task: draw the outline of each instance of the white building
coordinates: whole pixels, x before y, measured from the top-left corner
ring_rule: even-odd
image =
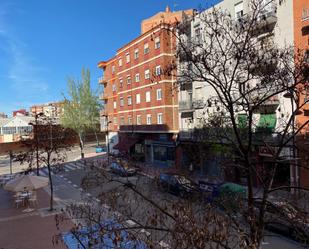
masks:
[[[20,115],[10,118],[0,119],[0,141],[1,143],[5,143],[12,142],[20,140],[21,136],[25,136],[29,135],[32,131],[32,127],[33,127],[30,123],[34,121],[34,117],[25,116],[21,116]]]
[[[180,139],[190,139],[192,135],[192,130],[202,124],[207,116],[206,107],[209,112],[209,106],[211,101],[217,95],[212,87],[205,82],[192,82],[181,86],[179,93],[179,121]],[[271,39],[280,47],[294,46],[293,17],[293,1],[283,1],[279,6],[279,0],[276,0],[276,4],[268,5],[265,9],[263,15],[266,19],[263,25],[267,25],[269,29],[273,31],[274,35]],[[290,99],[284,98],[282,94],[274,97],[271,101],[264,102],[265,107],[254,115],[253,119],[258,127],[260,123],[265,123],[265,119],[271,122],[274,127],[274,131],[278,130],[289,116],[292,114]],[[235,20],[250,12],[249,5],[250,0],[224,0],[213,7],[224,11],[228,11]],[[207,14],[212,9],[208,9],[194,17],[191,21],[184,36],[184,40],[196,41],[201,39],[204,27],[203,22],[203,15]],[[281,120],[284,115],[285,120]],[[280,113],[278,110],[280,107]]]

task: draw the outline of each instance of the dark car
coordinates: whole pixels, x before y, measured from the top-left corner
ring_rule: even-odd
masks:
[[[164,191],[170,192],[170,193],[184,197],[194,196],[196,194],[200,192],[198,185],[196,183],[184,176],[176,174],[162,173],[161,173],[158,180],[158,184],[160,188]]]
[[[137,173],[137,169],[135,168],[125,166],[120,164],[121,163],[116,162],[112,162],[110,168],[111,172],[114,173],[123,177],[127,177],[135,175]]]
[[[303,210],[299,210],[298,208],[294,206],[289,203],[281,201],[273,201],[268,203],[266,207],[265,220],[265,226],[267,230],[289,237],[297,241],[301,241],[307,245],[309,245],[309,220],[308,213]],[[257,200],[253,203],[257,209],[261,207],[261,200]]]

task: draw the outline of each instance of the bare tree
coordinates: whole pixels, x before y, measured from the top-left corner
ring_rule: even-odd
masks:
[[[181,23],[175,36],[178,41],[177,60],[167,71],[176,72],[181,89],[190,84],[198,82],[204,84],[210,93],[204,105],[204,111],[200,128],[195,130],[204,132],[203,140],[211,143],[224,144],[233,150],[237,159],[229,165],[242,171],[246,179],[246,185],[248,189],[246,217],[246,221],[250,229],[248,248],[258,248],[264,235],[265,215],[268,210],[270,198],[276,191],[285,190],[302,189],[297,183],[292,181],[290,185],[275,187],[274,183],[280,163],[284,160],[289,160],[283,152],[287,149],[291,149],[293,153],[290,160],[294,167],[300,167],[296,161],[295,146],[295,140],[298,133],[308,126],[308,121],[297,125],[294,119],[305,103],[300,103],[300,96],[307,90],[309,66],[305,58],[305,52],[293,47],[279,47],[274,40],[274,28],[269,22],[267,14],[269,7],[275,6],[276,2],[271,0],[267,1],[251,0],[250,5],[251,12],[234,20],[227,11],[215,8],[193,17],[199,21],[201,29],[193,38],[187,34],[189,24]],[[260,128],[256,116],[260,113],[277,113],[281,113],[275,130],[268,129],[267,124]],[[256,147],[265,146],[272,161],[271,167],[259,171],[256,164],[257,152]],[[254,193],[254,181],[257,177],[262,187],[262,194],[257,197]],[[261,198],[261,204],[258,212],[254,211],[256,198]],[[279,108],[268,109],[274,101],[278,102]],[[284,96],[291,97],[291,103],[286,103]],[[244,119],[240,120],[241,115]]]
[[[61,163],[65,161],[66,157],[66,151],[71,149],[69,148],[73,145],[76,139],[76,135],[71,130],[63,128],[62,126],[58,125],[54,119],[41,115],[37,121],[34,130],[35,131],[31,139],[22,140],[23,145],[27,148],[27,150],[16,155],[16,161],[18,161],[22,164],[27,164],[28,168],[26,172],[27,173],[32,170],[39,165],[41,167],[47,167],[48,171],[48,175],[50,184],[50,210],[53,211],[53,192],[52,169],[57,166]]]
[[[274,184],[279,168],[283,161],[293,162],[293,167],[300,167],[294,154],[287,156],[286,150],[295,151],[295,139],[302,129],[308,126],[308,122],[297,125],[294,119],[303,106],[299,98],[307,88],[309,73],[309,68],[304,56],[304,52],[293,47],[279,47],[273,40],[274,30],[269,23],[266,15],[268,7],[273,5],[274,1],[251,0],[250,5],[251,12],[236,20],[225,10],[214,8],[193,17],[199,20],[202,29],[194,39],[187,35],[191,21],[178,24],[172,31],[177,41],[176,60],[163,73],[174,74],[178,78],[179,88],[198,82],[206,86],[210,93],[205,103],[202,121],[195,131],[196,143],[217,145],[228,152],[232,160],[225,162],[225,168],[240,170],[246,179],[247,194],[245,198],[241,196],[226,195],[206,205],[208,197],[201,194],[195,199],[181,200],[158,194],[155,181],[141,182],[116,178],[107,172],[104,164],[97,168],[93,166],[93,173],[88,176],[84,182],[85,186],[100,186],[102,191],[101,202],[109,205],[110,209],[103,208],[101,203],[97,209],[91,204],[70,206],[72,217],[77,218],[83,226],[101,225],[108,210],[117,211],[111,214],[121,226],[116,229],[99,229],[101,236],[119,231],[130,230],[133,237],[144,241],[152,248],[159,248],[158,243],[164,241],[172,248],[246,248],[255,249],[259,248],[263,239],[267,234],[265,230],[269,225],[278,222],[283,226],[290,224],[296,227],[300,241],[308,246],[308,213],[301,203],[294,202],[289,195],[281,195],[280,203],[272,201],[274,196],[280,196],[279,192],[283,190],[291,191],[296,190],[309,191],[293,182],[277,186]],[[272,130],[266,125],[259,127],[256,115],[260,113],[268,113],[264,108],[274,101],[280,104],[270,111],[277,114],[279,124]],[[266,148],[271,164],[261,169],[257,168],[257,148],[262,147]],[[256,178],[259,182],[262,189],[257,195],[254,191]],[[106,191],[110,183],[118,183],[115,191]],[[98,237],[88,232],[91,241]],[[285,111],[286,103],[291,100],[292,104]],[[282,99],[288,92],[290,96],[290,100]],[[74,232],[78,238],[78,228]],[[121,238],[117,236],[116,244]],[[146,189],[145,184],[151,186]],[[149,233],[141,233],[142,230]]]

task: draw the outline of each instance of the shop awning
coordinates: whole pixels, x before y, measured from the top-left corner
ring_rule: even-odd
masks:
[[[129,138],[125,139],[121,141],[116,145],[112,148],[114,149],[118,149],[117,150],[126,152],[141,139],[133,137],[131,137]]]
[[[275,129],[277,120],[276,115],[277,114],[260,114],[260,120],[259,118],[258,128],[267,129],[273,131]]]
[[[247,123],[247,121],[248,119],[246,114],[239,114],[238,117],[238,127],[241,128],[246,128],[247,126],[248,121]]]

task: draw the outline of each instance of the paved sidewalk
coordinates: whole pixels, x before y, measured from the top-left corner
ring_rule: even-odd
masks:
[[[69,220],[62,223],[61,230],[57,230],[55,218],[57,211],[53,212],[48,211],[49,207],[49,194],[43,189],[37,190],[38,205],[30,212],[23,212],[26,207],[15,208],[14,205],[13,193],[4,190],[0,187],[0,249],[62,249],[66,248],[63,243],[55,244],[54,237],[58,234],[67,231],[72,227],[73,223]],[[58,209],[58,213],[60,212],[60,208],[55,201],[54,205]]]

